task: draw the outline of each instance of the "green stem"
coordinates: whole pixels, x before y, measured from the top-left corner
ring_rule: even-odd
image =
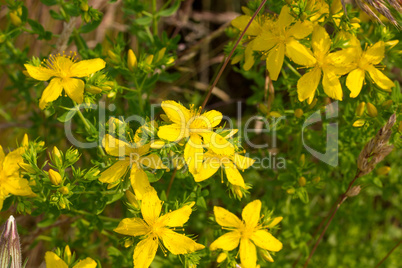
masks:
[[[79,116],[84,124],[87,131],[89,131],[91,128],[86,119],[83,115],[81,111],[79,111],[81,110],[77,108],[76,110]]]
[[[285,63],[286,65],[296,76],[301,77],[302,75],[288,62],[289,61],[285,59]]]
[[[99,219],[107,221],[116,222],[120,222],[120,219],[112,218],[100,215],[96,215]],[[95,215],[88,212],[81,210],[71,209],[69,210],[78,214],[92,216],[93,216]]]
[[[156,0],[152,0],[152,6],[153,22],[153,35],[156,36],[158,35],[158,17],[156,16],[157,8],[157,4]]]

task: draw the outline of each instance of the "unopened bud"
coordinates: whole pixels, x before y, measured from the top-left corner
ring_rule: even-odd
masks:
[[[308,108],[310,109],[314,108],[318,101],[317,98],[313,98],[315,99],[309,104]]]
[[[302,177],[299,177],[298,182],[301,187],[302,185],[302,187],[306,185],[306,179],[303,175]]]
[[[88,12],[85,12],[83,17],[85,22],[88,23],[91,21],[91,17]]]
[[[154,57],[153,55],[150,55],[146,57],[145,62],[146,64],[151,65]]]
[[[393,101],[391,100],[386,100],[388,101],[384,101],[381,105],[383,107],[387,109],[391,107],[393,105]]]
[[[0,242],[0,267],[15,268],[22,268],[22,259],[20,245],[19,237],[15,220],[14,216],[10,216],[6,223],[4,225],[3,231],[1,235]]]
[[[21,25],[22,23],[21,18],[16,14],[12,12],[8,15],[10,15],[10,18],[13,25],[17,27]]]
[[[357,120],[353,123],[353,127],[360,127],[364,126],[364,125],[366,121],[363,119],[359,119]]]
[[[291,188],[286,191],[287,193],[292,195],[293,194],[295,193],[295,189],[293,188]]]
[[[265,104],[261,103],[259,103],[258,107],[261,112],[265,115],[268,114],[269,111],[267,106]]]
[[[272,111],[268,114],[271,116],[275,118],[278,118],[282,116],[279,112],[273,111]]]
[[[295,110],[294,113],[295,117],[299,119],[303,116],[304,113],[302,109],[299,108]]]
[[[81,10],[85,12],[88,11],[89,8],[88,3],[84,2],[81,2],[80,7]]]
[[[49,178],[52,184],[58,186],[62,182],[62,178],[60,174],[52,169],[50,169],[49,172]]]
[[[141,208],[140,207],[139,201],[135,195],[129,190],[128,189],[125,193],[126,197],[130,204],[136,208],[137,209]]]
[[[128,55],[127,64],[130,71],[133,71],[137,66],[137,59],[135,54],[132,49],[129,49],[128,51]]]
[[[303,166],[305,165],[305,154],[301,154],[300,159],[300,165]]]
[[[164,48],[161,49],[157,54],[156,62],[158,62],[164,57],[166,50],[165,46]]]
[[[391,169],[389,166],[385,166],[378,168],[376,171],[377,175],[384,175],[388,174]]]
[[[6,39],[6,35],[4,34],[0,34],[0,44],[4,42]]]
[[[265,260],[269,262],[274,262],[273,258],[272,257],[268,251],[266,250],[260,250],[261,255],[263,258]]]
[[[59,192],[63,194],[63,195],[67,195],[69,192],[69,191],[68,187],[64,186],[60,188],[59,187]]]
[[[107,52],[109,57],[112,61],[118,62],[119,61],[119,57],[111,50],[107,50],[109,51]]]
[[[360,184],[359,186],[354,186],[350,189],[349,190],[346,194],[348,197],[352,197],[356,196],[360,193],[361,189],[361,188]]]
[[[320,176],[316,176],[318,177],[315,177],[312,181],[315,183],[319,183],[321,179]]]
[[[102,89],[98,87],[92,85],[88,85],[90,86],[86,87],[86,91],[93,94],[98,94],[102,92]]]
[[[364,112],[365,106],[366,105],[365,102],[362,102],[357,106],[355,114],[360,117],[361,116],[362,116]]]
[[[64,257],[68,265],[69,263],[70,265],[71,259],[72,254],[69,246],[67,244],[64,251]]]
[[[34,173],[36,172],[34,168],[31,168],[33,167],[29,164],[25,163],[19,163],[19,165],[22,169],[28,173]]]
[[[58,165],[62,163],[63,159],[62,155],[59,149],[55,146],[54,146],[52,151],[54,159],[56,163],[56,165]]]
[[[217,263],[221,263],[226,260],[227,256],[227,254],[223,252],[219,254],[217,258]]]
[[[243,196],[243,194],[241,190],[240,186],[234,185],[233,187],[233,191],[238,198],[241,199]]]
[[[367,103],[367,111],[369,116],[372,117],[377,117],[378,113],[377,109],[373,104],[369,103]]]
[[[124,247],[126,248],[130,247],[133,243],[134,242],[133,239],[129,238],[131,239],[126,239],[124,242]]]

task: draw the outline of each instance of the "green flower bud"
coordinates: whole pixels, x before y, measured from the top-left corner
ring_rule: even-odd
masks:
[[[59,187],[59,192],[63,194],[64,195],[65,195],[69,194],[69,190],[68,187],[64,186],[60,188]]]
[[[62,183],[62,178],[60,174],[61,173],[57,173],[59,172],[52,170],[54,169],[50,169],[49,172],[49,178],[52,184],[56,186],[60,185],[61,181]]]
[[[385,166],[378,168],[376,171],[377,175],[384,175],[388,174],[391,169],[389,166]]]
[[[286,191],[286,192],[291,195],[295,193],[295,189],[293,188],[291,188]]]
[[[304,113],[302,109],[299,108],[295,110],[294,113],[295,117],[299,119],[303,116]]]
[[[302,187],[304,187],[306,184],[306,178],[303,176],[299,178],[298,181],[299,185]]]
[[[217,263],[221,263],[226,260],[227,256],[227,254],[223,252],[219,254],[217,258]]]
[[[129,49],[128,52],[127,64],[130,71],[133,71],[137,66],[137,59],[135,54],[132,49]]]
[[[98,87],[91,85],[90,85],[86,87],[86,91],[93,94],[98,94],[102,92],[102,89]]]
[[[81,2],[80,7],[81,10],[85,12],[88,11],[89,8],[88,3],[84,2]]]
[[[392,106],[393,102],[392,100],[389,100],[385,101],[380,105],[386,109],[390,108]]]
[[[365,107],[365,102],[361,102],[357,107],[355,113],[356,115],[360,117],[361,116],[363,115]]]
[[[6,223],[4,225],[3,231],[1,235],[0,244],[0,267],[21,268],[22,266],[22,259],[20,245],[19,237],[15,220],[14,216],[10,216]]]
[[[367,111],[369,116],[372,117],[377,117],[378,113],[377,109],[373,104],[369,103],[367,103]]]

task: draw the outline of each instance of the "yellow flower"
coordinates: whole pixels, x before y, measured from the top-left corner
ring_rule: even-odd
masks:
[[[145,268],[149,267],[153,260],[157,251],[159,244],[163,250],[162,244],[172,253],[176,255],[181,254],[187,254],[204,248],[204,246],[197,243],[185,235],[174,232],[170,227],[181,227],[187,222],[192,211],[192,205],[186,205],[181,208],[161,216],[162,203],[158,197],[155,190],[151,190],[144,194],[141,207],[141,211],[143,218],[127,218],[122,220],[114,231],[123,235],[136,236],[144,236],[144,238],[136,245],[133,256],[135,268]]]
[[[217,223],[226,229],[231,230],[230,232],[226,233],[214,241],[210,246],[210,250],[222,249],[226,251],[230,251],[236,248],[240,245],[240,257],[242,268],[256,268],[257,259],[256,246],[264,250],[276,252],[282,250],[282,243],[270,234],[265,228],[270,228],[279,223],[282,219],[282,217],[274,218],[272,222],[266,226],[259,224],[261,207],[261,200],[255,200],[244,207],[242,214],[242,221],[235,215],[223,208],[215,206],[214,208],[214,212]]]
[[[49,252],[46,252],[45,257],[46,267],[59,268],[67,268],[70,266],[58,256],[55,253],[47,251]],[[93,268],[97,267],[97,263],[92,259],[88,257],[86,259],[79,261],[75,266],[74,264],[73,268]],[[67,245],[65,251],[68,253],[66,254],[68,259],[71,259],[71,252],[68,246]]]
[[[72,56],[59,55],[50,55],[49,59],[44,61],[43,66],[34,66],[29,64],[25,64],[27,71],[32,78],[42,81],[47,81],[51,79],[48,86],[45,89],[39,102],[40,109],[44,109],[48,103],[52,102],[58,98],[61,95],[63,88],[67,95],[74,101],[78,103],[83,103],[84,83],[81,79],[76,79],[76,77],[85,77],[102,69],[105,67],[105,62],[100,58],[76,62],[74,53]]]
[[[349,97],[354,98],[358,96],[362,88],[365,77],[366,72],[368,72],[375,83],[381,88],[386,91],[391,92],[391,88],[395,86],[393,82],[379,70],[373,65],[375,65],[380,63],[384,57],[385,49],[385,45],[383,41],[380,41],[369,47],[364,51],[362,51],[360,44],[356,37],[352,37],[351,41],[352,45],[351,50],[354,57],[354,64],[353,69],[348,75],[346,81],[346,85],[351,92]]]
[[[234,154],[234,146],[224,138],[218,134],[212,131],[222,120],[222,115],[220,112],[213,110],[201,114],[201,109],[195,109],[193,106],[188,109],[174,101],[164,101],[161,105],[172,124],[159,127],[158,136],[163,139],[174,142],[180,142],[181,139],[189,138],[185,145],[184,154],[184,159],[188,166],[190,172],[194,175],[198,173],[203,159],[203,144],[217,154],[221,154],[230,155]]]
[[[3,203],[10,193],[11,194],[21,196],[35,197],[36,195],[32,191],[29,185],[28,180],[22,178],[19,172],[20,168],[20,164],[24,163],[22,156],[24,153],[28,144],[28,138],[26,134],[25,135],[22,144],[22,146],[11,152],[9,152],[6,156],[3,150],[2,146],[0,146],[0,211],[3,207]]]
[[[342,100],[343,93],[342,92],[342,88],[338,76],[347,73],[348,69],[344,65],[349,56],[349,50],[341,50],[333,53],[329,53],[331,45],[331,40],[328,34],[324,28],[320,26],[315,26],[312,37],[312,45],[315,59],[313,63],[309,62],[299,63],[302,65],[309,67],[313,67],[310,71],[306,72],[299,80],[297,84],[298,97],[300,101],[308,100],[309,105],[314,98],[315,92],[322,77],[322,82],[325,93],[330,97],[337,100]]]
[[[305,22],[298,21],[291,26],[291,25],[295,20],[291,14],[289,7],[285,5],[282,9],[277,21],[272,21],[269,31],[266,30],[259,34],[253,42],[253,50],[264,51],[268,51],[266,62],[266,66],[272,80],[277,80],[278,77],[283,64],[285,54],[296,63],[301,65],[307,62],[313,65],[315,60],[311,52],[303,45],[298,42],[297,39],[303,39],[311,33],[313,29],[313,24],[309,21],[303,21]]]
[[[151,187],[147,175],[143,169],[142,165],[154,169],[164,169],[168,168],[162,163],[162,161],[158,155],[153,153],[149,154],[150,148],[150,144],[141,145],[135,144],[129,144],[123,141],[117,139],[108,134],[103,139],[103,146],[108,154],[117,157],[121,157],[121,159],[115,163],[101,174],[99,180],[104,183],[109,183],[110,188],[118,184],[129,168],[131,169],[130,176],[131,184],[138,199],[142,200],[142,195]]]
[[[246,187],[243,179],[238,169],[244,170],[251,166],[255,160],[241,155],[236,153],[230,156],[226,155],[215,154],[213,151],[209,150],[204,155],[204,161],[199,173],[194,176],[195,181],[198,182],[205,180],[209,178],[216,173],[219,168],[222,167],[226,174],[227,179],[231,184],[239,186],[245,189]]]

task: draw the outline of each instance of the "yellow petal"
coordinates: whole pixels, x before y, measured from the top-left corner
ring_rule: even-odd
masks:
[[[257,226],[260,218],[261,205],[261,201],[259,200],[253,200],[255,201],[251,202],[245,206],[242,212],[242,218],[244,222],[245,220],[246,226],[251,228]]]
[[[26,68],[29,75],[33,78],[37,80],[43,81],[47,81],[48,80],[52,77],[58,75],[52,70],[41,66],[39,67],[33,66],[28,64],[24,64],[24,65]]]
[[[275,36],[270,32],[265,32],[265,31],[259,35],[254,39],[252,49],[258,51],[267,51],[271,49],[278,44],[278,40],[276,36]]]
[[[204,137],[204,142],[205,146],[215,153],[221,155],[233,155],[234,153],[234,148],[233,144],[232,144],[220,135],[218,133],[212,132],[205,132],[207,133],[202,133],[203,139]]]
[[[362,88],[364,79],[365,77],[365,71],[359,68],[358,68],[349,73],[346,80],[346,85],[351,92],[350,95],[351,98],[354,98],[358,96]]]
[[[249,43],[246,48],[244,52],[244,55],[245,61],[243,65],[243,69],[247,71],[251,69],[251,68],[254,64],[255,63],[255,59],[253,53],[253,47],[255,43],[254,40],[250,42]]]
[[[124,218],[114,230],[116,232],[124,235],[135,236],[145,235],[147,233],[148,227],[144,221],[142,219],[138,218]]]
[[[65,91],[70,98],[74,101],[79,104],[83,102],[83,97],[85,84],[82,80],[73,78],[63,78],[61,83]]]
[[[244,180],[236,166],[230,161],[226,161],[222,163],[225,171],[226,176],[229,182],[233,185],[235,185],[245,188],[245,185]]]
[[[88,257],[87,258],[78,262],[73,268],[93,268],[97,267],[97,263],[92,259]]]
[[[297,64],[307,66],[313,66],[316,62],[316,60],[311,51],[303,45],[301,44],[296,40],[292,38],[286,44],[286,55]]]
[[[192,212],[192,210],[191,206],[187,205],[185,205],[179,209],[175,210],[164,215],[157,220],[161,223],[165,226],[174,227],[180,227],[184,225],[189,219],[190,216]]]
[[[170,125],[160,126],[157,134],[161,139],[163,139],[174,142],[178,142],[183,138],[188,137],[188,131],[186,131],[186,126],[182,126],[178,124],[172,124]]]
[[[330,97],[337,100],[342,100],[343,94],[341,85],[338,77],[334,72],[330,71],[325,71],[324,69],[322,85],[323,83],[324,92]]]
[[[137,268],[148,268],[151,264],[156,254],[158,247],[158,237],[148,236],[147,238],[141,241],[136,245],[133,256],[134,262],[134,267]]]
[[[374,65],[380,63],[384,57],[385,51],[385,45],[383,41],[379,41],[372,46],[367,49],[363,54],[363,59],[364,57],[367,61],[368,62]]]
[[[189,110],[180,104],[174,101],[163,101],[161,105],[162,108],[165,112],[169,119],[173,122],[182,126],[186,126],[186,124],[189,120],[191,115]]]
[[[12,176],[7,178],[7,181],[3,182],[3,186],[7,191],[9,193],[20,196],[26,196],[35,197],[36,195],[31,189],[28,180],[22,178],[17,176]]]
[[[284,58],[285,54],[285,47],[283,43],[281,43],[272,48],[272,49],[269,53],[266,59],[266,65],[267,69],[269,72],[270,78],[274,81],[276,81],[282,68]]]
[[[46,252],[45,257],[46,267],[59,268],[68,268],[68,265],[59,257],[55,254],[55,253],[47,251],[49,252]]]
[[[186,254],[191,253],[195,251],[200,250],[204,248],[204,246],[195,242],[195,241],[188,237],[182,234],[179,234],[167,228],[164,228],[161,235],[161,238],[165,247],[172,253],[176,255],[181,254]]]
[[[204,161],[198,174],[194,175],[194,180],[197,182],[203,181],[209,178],[215,174],[220,167],[221,166],[220,161],[218,158],[214,157],[209,157]],[[206,158],[206,154],[204,154],[204,158]]]
[[[85,77],[102,69],[105,67],[105,61],[99,58],[96,59],[84,60],[83,60],[73,64],[70,68],[70,72],[72,77]]]
[[[153,225],[155,221],[156,221],[160,214],[162,206],[162,203],[157,194],[156,191],[147,191],[143,196],[141,208],[141,212],[144,219],[149,225]]]
[[[316,90],[321,78],[321,69],[317,68],[314,68],[305,74],[298,80],[297,85],[298,98],[301,102],[305,100],[314,96]]]
[[[153,154],[148,155],[146,156],[142,156],[140,159],[140,163],[152,169],[167,169],[167,166],[164,165],[161,159],[158,155],[153,153]]]
[[[297,39],[302,39],[306,37],[312,33],[313,29],[313,23],[307,20],[303,22],[299,21],[298,21],[292,26],[291,27],[288,32],[288,35],[295,37]]]
[[[43,92],[41,98],[39,102],[39,106],[41,110],[45,109],[46,105],[51,102],[57,99],[60,95],[62,91],[63,87],[60,78],[53,78]]]
[[[5,154],[3,149],[1,145],[0,146],[0,172],[3,168],[3,163],[5,159]]]
[[[241,16],[240,16],[231,21],[232,26],[233,26],[241,31],[244,31],[245,28],[251,19],[251,16],[243,15]],[[259,34],[262,30],[261,26],[259,25],[257,21],[253,20],[246,32],[245,34],[248,35],[252,35],[254,36]]]
[[[153,188],[150,184],[146,173],[141,169],[134,166],[132,166],[130,175],[130,179],[132,187],[136,196],[140,201],[144,198],[144,194],[148,192],[153,190]]]
[[[237,216],[225,209],[221,207],[215,206],[214,209],[214,213],[216,221],[218,224],[224,227],[229,227],[240,228],[242,222],[241,221]]]
[[[254,268],[256,267],[257,257],[256,248],[254,244],[248,239],[244,238],[242,238],[240,242],[240,256],[241,264],[242,268]]]
[[[3,166],[4,174],[7,176],[18,175],[18,172],[20,168],[20,163],[21,165],[24,161],[22,157],[22,155],[25,151],[25,149],[21,147],[20,147],[15,150],[9,153],[4,157]]]
[[[276,252],[281,250],[283,246],[282,243],[271,234],[265,230],[259,230],[255,232],[254,232],[251,238],[255,244],[255,245],[259,247],[267,250]]]
[[[128,155],[134,151],[131,145],[121,140],[117,139],[112,136],[108,134],[106,134],[102,140],[102,144],[108,154],[114,156],[119,157],[123,156]]]
[[[112,183],[117,181],[122,178],[125,174],[130,164],[131,163],[127,160],[119,160],[110,167],[101,173],[99,180],[103,183]]]
[[[235,154],[234,157],[234,162],[239,169],[243,170],[248,168],[252,165],[254,164],[255,160],[251,158],[246,157],[239,154]]]
[[[201,115],[200,118],[205,118],[205,126],[208,128],[212,128],[218,126],[222,119],[222,113],[219,112],[215,110],[211,110],[211,111],[206,112]]]
[[[130,154],[131,156],[131,158],[139,156],[140,157],[148,153],[150,149],[150,143],[145,144],[141,144],[141,143],[139,144],[134,144],[132,153]]]
[[[199,135],[193,134],[188,141],[185,146],[184,155],[184,159],[188,167],[190,173],[194,175],[198,173],[200,168],[201,168],[203,157],[203,150],[202,141]]]
[[[275,226],[281,222],[283,218],[284,217],[275,217],[272,221],[272,222],[266,227],[271,228]]]
[[[321,26],[317,25],[314,29],[312,37],[312,46],[315,53],[319,53],[326,54],[329,50],[331,45],[331,41],[329,36],[325,29]]]
[[[386,76],[380,71],[373,66],[371,64],[367,69],[368,73],[369,71],[370,76],[378,86],[384,90],[389,91],[390,93],[390,89],[396,85]]]
[[[217,249],[221,249],[225,250],[230,251],[238,247],[241,235],[240,232],[236,231],[232,231],[225,234],[221,236],[212,243],[211,244],[209,249],[213,251]]]
[[[288,26],[294,21],[294,17],[290,14],[290,10],[288,6],[286,5],[285,4],[282,8],[278,18],[278,27],[283,28],[287,27]]]

